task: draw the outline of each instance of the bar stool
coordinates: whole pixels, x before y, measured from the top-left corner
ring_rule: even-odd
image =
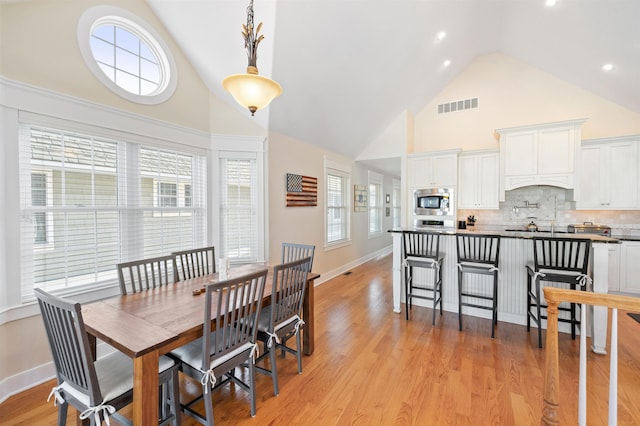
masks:
[[[403,233],[403,245],[404,259],[403,263],[405,275],[405,293],[406,319],[409,320],[409,311],[412,307],[412,299],[415,298],[429,300],[433,300],[433,317],[432,324],[435,325],[436,310],[439,304],[440,310],[440,315],[442,315],[442,273],[441,269],[443,260],[439,250],[439,242],[440,234],[429,232],[408,231]],[[414,268],[423,268],[432,271],[432,278],[429,280],[418,280],[414,273]]]
[[[456,235],[458,270],[458,306],[459,330],[462,331],[462,306],[468,306],[492,311],[492,333],[490,337],[494,338],[497,321],[499,267],[499,259],[500,237],[493,235],[469,234],[460,235]],[[492,293],[481,292],[479,288],[467,289],[464,284],[464,274],[478,274],[492,276]],[[492,301],[490,306],[473,301],[478,299]]]
[[[590,280],[588,273],[589,254],[591,243],[590,239],[556,238],[533,237],[534,262],[526,265],[528,290],[527,311],[527,331],[530,331],[531,319],[537,324],[539,348],[542,348],[541,320],[548,317],[541,312],[548,307],[544,303],[541,289],[541,282],[557,283],[553,287],[558,287],[563,284],[573,290],[579,288],[586,291]],[[577,304],[571,303],[569,307],[560,305],[559,311],[569,312],[569,318],[558,318],[559,322],[571,323],[571,337],[575,340],[576,329],[580,324],[580,317],[576,312]]]

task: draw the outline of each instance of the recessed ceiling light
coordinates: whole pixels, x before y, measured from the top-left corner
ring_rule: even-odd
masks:
[[[451,64],[451,61],[449,60],[445,60],[443,64],[443,67],[446,68]]]
[[[442,41],[446,36],[446,32],[442,31],[438,33],[436,38],[438,42],[439,41]]]
[[[549,7],[553,7],[557,5],[557,0],[546,0],[545,2],[545,6]]]
[[[602,68],[604,71],[609,72],[614,70],[614,65],[610,63],[608,63],[604,65],[603,64]]]

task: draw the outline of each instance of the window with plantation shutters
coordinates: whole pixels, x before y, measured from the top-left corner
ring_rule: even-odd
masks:
[[[220,196],[221,256],[228,258],[232,262],[253,262],[258,261],[259,236],[258,231],[258,179],[256,155],[249,153],[242,153],[224,152],[220,158]]]
[[[70,293],[116,283],[116,263],[168,254],[175,251],[203,245],[206,232],[205,210],[206,176],[206,158],[201,155],[156,148],[125,141],[24,124],[20,129],[21,268],[23,300],[31,300],[34,286],[58,293]]]
[[[393,227],[397,228],[401,227],[401,185],[399,180],[393,178],[393,194],[392,198],[393,218]]]
[[[369,191],[368,197],[369,205],[369,236],[377,235],[382,233],[383,215],[383,198],[382,193],[383,175],[370,171],[368,173],[369,187],[368,185]]]
[[[346,166],[325,159],[326,207],[325,232],[325,246],[331,246],[341,245],[350,241],[350,175]]]

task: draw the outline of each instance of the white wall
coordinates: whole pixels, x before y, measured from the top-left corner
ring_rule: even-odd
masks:
[[[500,145],[494,129],[582,118],[588,118],[582,129],[582,138],[587,139],[636,134],[640,133],[640,115],[503,54],[496,53],[477,58],[459,75],[415,116],[415,152],[460,148],[467,150],[496,148]],[[479,108],[441,114],[437,114],[437,104],[467,99],[479,98]]]

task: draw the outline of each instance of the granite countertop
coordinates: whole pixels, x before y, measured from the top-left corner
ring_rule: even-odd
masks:
[[[589,239],[593,242],[602,243],[619,243],[624,240],[640,241],[640,237],[608,237],[599,235],[582,233],[568,233],[565,231],[560,231],[552,233],[549,231],[531,232],[527,231],[513,231],[478,229],[455,229],[451,228],[445,229],[433,227],[427,227],[423,228],[394,228],[387,231],[393,233],[399,233],[407,231],[420,232],[436,232],[445,235],[470,234],[497,235],[501,237],[510,238],[530,239],[536,237],[566,238],[575,239]]]

